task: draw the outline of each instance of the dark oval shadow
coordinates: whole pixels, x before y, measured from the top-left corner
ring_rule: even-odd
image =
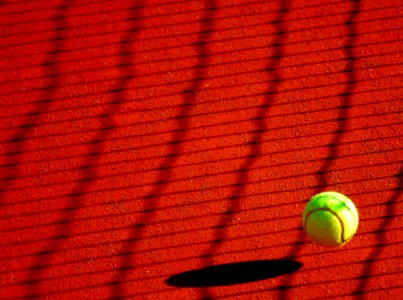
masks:
[[[241,262],[211,266],[205,268],[187,271],[179,274],[174,275],[166,280],[165,283],[171,286],[182,287],[203,287],[224,286],[252,282],[276,277],[284,274],[288,274],[296,271],[302,267],[301,263],[294,260],[259,260],[255,261],[251,261]]]

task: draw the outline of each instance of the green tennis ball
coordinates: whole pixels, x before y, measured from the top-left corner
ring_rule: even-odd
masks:
[[[354,204],[350,199],[340,193],[327,191],[318,194],[312,197],[303,211],[303,227],[306,234],[315,242],[324,246],[341,246],[348,242],[353,236],[357,230],[359,221],[358,213]]]

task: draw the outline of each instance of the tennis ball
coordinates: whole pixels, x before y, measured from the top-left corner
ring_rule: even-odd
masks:
[[[307,204],[303,212],[303,227],[306,234],[314,241],[323,246],[341,246],[348,242],[353,236],[357,230],[359,221],[358,213],[354,204],[348,197],[336,192],[326,191],[313,196]]]

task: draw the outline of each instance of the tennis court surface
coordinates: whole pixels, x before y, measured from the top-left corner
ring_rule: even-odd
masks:
[[[0,299],[401,299],[403,293],[402,104],[402,2],[391,0],[290,0],[205,0],[131,0],[0,0]],[[346,195],[356,204],[360,217],[358,232],[349,243],[339,248],[322,247],[311,242],[303,232],[301,217],[305,205],[313,195],[323,191],[337,191]]]

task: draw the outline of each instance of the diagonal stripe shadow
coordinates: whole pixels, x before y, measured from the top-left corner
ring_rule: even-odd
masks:
[[[132,253],[141,254],[154,252],[169,248],[171,249],[189,247],[197,245],[207,245],[208,241],[200,242],[187,242],[166,246],[159,246],[135,251]],[[92,249],[104,246],[118,245],[121,241],[103,241],[99,243],[95,243],[90,245],[81,245],[60,249],[59,254],[63,253],[68,255],[69,251],[80,249]],[[293,227],[286,230],[282,229],[278,230],[274,229],[264,233],[246,235],[237,237],[233,237],[227,240],[233,241],[238,240],[244,240],[255,237],[267,237],[272,234],[276,234],[284,232],[296,232],[299,228]],[[165,236],[175,236],[176,234],[205,231],[211,227],[206,226],[189,230],[184,230],[161,234],[151,235],[145,239],[153,239]],[[52,264],[52,266],[68,266],[72,264],[84,262],[86,258],[77,259],[73,258],[65,261]],[[34,252],[5,257],[0,259],[0,261],[5,262],[11,259],[29,258],[37,254]],[[395,227],[383,230],[374,230],[363,233],[357,235],[379,234],[381,232],[402,231],[403,227],[393,226]],[[374,193],[396,192],[398,188],[387,189],[350,194],[356,196],[360,195],[362,196]],[[389,215],[384,215],[363,219],[362,222],[367,224],[375,220],[384,219],[388,219]],[[291,216],[271,218],[270,220],[290,220],[299,218],[299,213]],[[10,274],[17,271],[24,271],[28,269],[24,267],[20,268],[14,268],[0,273],[4,274]],[[268,209],[276,207],[280,205],[273,204],[262,208],[257,208],[246,210],[252,213],[260,209]],[[386,207],[389,203],[381,203],[379,204],[372,204],[363,206],[364,208],[379,207]],[[262,220],[258,219],[252,221],[242,222],[240,225],[262,224]],[[115,254],[98,255],[94,260],[109,258],[114,258]],[[164,260],[162,261],[142,264],[140,268],[144,268],[150,265],[168,263]],[[127,229],[126,225],[125,227],[106,229],[102,231],[105,232],[122,229]],[[296,202],[290,202],[281,206],[292,206]],[[8,285],[18,285],[24,281],[9,283]],[[403,201],[396,201],[395,205],[402,205]],[[199,216],[202,218],[207,218],[211,216],[209,213],[204,216]],[[45,279],[55,279],[55,276],[50,275]],[[366,248],[377,247],[377,245],[367,245]],[[394,217],[401,217],[403,214],[395,214]],[[72,274],[67,275],[62,275],[61,277],[75,276]],[[384,245],[393,245],[395,242],[390,243],[388,242]],[[278,247],[284,247],[284,244],[277,244]],[[220,252],[219,255],[222,255],[228,252]],[[338,250],[344,251],[352,247]],[[403,241],[399,241],[398,244],[402,244]],[[8,284],[0,284],[2,287]],[[86,232],[80,235],[85,236]],[[391,177],[385,177],[387,180]],[[192,219],[188,217],[186,220]],[[213,215],[219,215],[219,213]],[[157,224],[155,222],[151,224]],[[313,255],[311,252],[309,255]]]
[[[315,194],[327,189],[328,185],[328,175],[335,160],[339,155],[339,146],[347,130],[349,119],[349,110],[351,106],[351,100],[356,85],[355,62],[354,48],[358,35],[357,24],[356,20],[361,9],[361,0],[352,0],[352,8],[344,25],[348,28],[349,33],[347,42],[344,46],[347,64],[344,72],[347,78],[344,92],[340,94],[342,100],[339,109],[339,123],[338,128],[335,132],[334,137],[329,147],[329,155],[320,169],[317,173],[318,183],[315,189]],[[304,233],[301,225],[296,241],[286,258],[291,259],[297,257],[299,253],[304,245]],[[280,284],[280,299],[288,299],[287,291],[291,288],[291,283],[293,279],[293,275],[288,275]]]
[[[34,211],[28,211],[13,215],[3,216],[4,220],[20,217],[38,217],[57,212],[63,211],[63,208],[50,208]],[[253,170],[262,170],[274,167],[297,166],[303,167],[306,164],[313,162],[319,162],[324,160],[315,158],[297,162],[291,162],[271,164],[260,167],[254,167]],[[368,152],[364,154],[360,153],[339,156],[339,158],[355,158],[367,156],[372,157],[381,153],[383,154],[398,155],[403,149],[402,147],[395,149],[390,149],[382,151],[376,151]],[[52,220],[51,222],[41,222],[35,225],[10,226],[0,229],[0,233],[11,232],[16,232],[23,229],[38,228],[55,224]],[[395,162],[382,162],[384,163],[372,164],[374,163],[345,168],[339,168],[329,171],[332,172],[339,172],[342,170],[352,170],[362,168],[385,166],[395,164]],[[139,212],[137,209],[132,211],[122,212],[99,216],[99,215],[84,217],[79,220],[86,220],[117,216],[123,216]],[[114,206],[113,202],[105,201],[81,206],[88,210],[92,208]],[[179,179],[169,182],[178,182],[196,179],[203,178],[207,175],[201,175],[199,176],[193,176]],[[130,197],[118,199],[120,203],[138,201],[142,198]],[[175,207],[180,207],[188,205],[186,204],[175,204],[173,205],[167,205],[159,208],[158,211],[169,209]],[[234,170],[232,171],[224,171],[210,174],[207,176],[212,176],[238,173]],[[295,178],[296,175],[292,176],[284,176],[272,178],[273,181],[283,179]],[[210,203],[219,202],[225,199],[215,198],[213,201],[205,201]],[[305,173],[300,175],[310,176],[316,173]],[[195,201],[193,205],[204,203],[204,201],[200,202]],[[19,241],[14,243],[19,244],[24,242]],[[191,164],[188,166],[194,166],[198,164]],[[233,161],[233,159],[229,159],[225,161]],[[246,156],[241,157],[246,159]],[[6,243],[10,245],[14,244]]]
[[[282,80],[281,75],[277,68],[283,56],[283,46],[285,34],[285,30],[283,22],[286,15],[289,9],[287,0],[283,0],[280,4],[277,17],[275,21],[269,21],[270,24],[275,24],[276,27],[275,36],[272,46],[274,49],[274,53],[265,70],[274,78],[269,82],[268,91],[265,97],[263,105],[260,108],[254,120],[256,129],[250,143],[250,148],[248,157],[239,170],[239,174],[234,189],[228,199],[228,205],[227,210],[223,213],[220,221],[215,227],[215,233],[212,242],[205,252],[201,255],[204,267],[213,266],[214,262],[213,257],[215,253],[226,239],[226,229],[231,224],[235,214],[238,212],[242,196],[244,192],[246,182],[248,181],[249,171],[261,154],[261,147],[263,136],[267,129],[265,121],[270,108],[273,103]],[[207,287],[201,290],[201,295],[202,299],[211,299],[213,296]]]
[[[353,293],[353,295],[360,299],[364,300],[365,298],[366,287],[367,287],[372,274],[374,270],[374,264],[377,262],[386,246],[388,246],[388,242],[386,237],[388,225],[393,221],[393,218],[396,214],[395,205],[402,196],[403,184],[403,165],[396,177],[398,181],[398,186],[395,191],[395,192],[387,202],[387,216],[380,225],[377,231],[377,237],[378,243],[376,247],[374,247],[373,251],[365,262],[365,267],[360,278],[361,279],[356,289]]]
[[[68,196],[68,205],[60,219],[55,234],[48,244],[43,250],[39,252],[27,275],[25,280],[26,288],[26,293],[25,298],[36,298],[41,296],[41,280],[47,268],[51,267],[51,262],[53,255],[57,253],[59,248],[72,236],[72,225],[75,220],[75,216],[77,212],[83,204],[83,197],[88,189],[96,178],[96,171],[97,163],[103,152],[104,142],[116,127],[114,120],[114,116],[120,107],[127,99],[125,95],[127,83],[135,76],[130,68],[120,68],[121,73],[121,79],[116,86],[115,91],[102,116],[102,121],[100,129],[89,145],[89,150],[82,168],[82,175],[73,190]],[[121,54],[122,60],[118,66],[125,65],[130,62],[131,56],[126,54],[131,52],[130,45],[127,40],[131,39],[135,40],[141,27],[141,23],[133,22],[133,28],[127,31],[120,44]],[[134,19],[143,12],[141,10],[131,10],[131,15]],[[138,2],[133,5],[139,5]]]
[[[123,243],[122,249],[120,254],[121,258],[120,265],[115,276],[110,284],[111,299],[122,299],[126,293],[125,289],[123,285],[128,274],[136,268],[136,262],[132,255],[137,242],[139,241],[147,229],[147,225],[153,218],[156,212],[159,200],[164,191],[169,183],[169,180],[172,174],[172,169],[178,158],[181,152],[182,143],[186,136],[190,124],[189,117],[192,108],[196,101],[196,95],[205,77],[205,69],[209,61],[209,54],[206,46],[213,29],[213,23],[205,21],[210,19],[214,13],[215,9],[215,2],[211,0],[205,0],[205,13],[201,21],[202,29],[197,42],[198,61],[194,78],[192,85],[188,89],[183,92],[184,101],[177,119],[178,131],[176,131],[169,146],[169,154],[162,162],[159,168],[159,174],[153,190],[149,194],[144,197],[143,213],[138,223],[131,226],[129,235]]]
[[[166,24],[157,24],[150,26],[144,29],[157,29],[166,28],[167,26],[171,26],[192,25],[197,24],[197,20],[173,22]],[[13,47],[34,44],[32,43],[50,42],[50,39],[41,39],[37,40],[19,43],[15,43],[11,45]],[[316,7],[324,7],[330,5],[334,5],[338,3],[323,4],[310,6],[294,7],[294,11],[299,10],[304,10]],[[260,12],[246,13],[241,15],[247,17],[254,16],[260,16],[274,12],[272,11],[258,11]],[[320,14],[316,16],[307,17],[313,19],[330,17],[336,15],[345,14],[343,11],[338,13]],[[395,5],[393,6],[385,6],[372,8],[364,10],[365,12],[370,11],[377,11],[384,10],[392,8],[399,7]],[[75,38],[86,37],[93,37],[100,36],[100,34],[89,33],[89,34],[74,35]],[[88,28],[96,26],[100,26],[97,24],[88,24],[87,26],[85,25],[76,26],[74,29],[78,29],[87,27]],[[109,34],[116,34],[121,33],[121,30],[112,30],[105,33],[102,33],[102,35]],[[176,33],[162,36],[157,38],[172,37],[180,37]],[[228,19],[240,17],[240,15],[235,15],[229,16],[219,19]],[[108,25],[112,25],[117,23],[121,23],[123,21],[115,20],[107,23]],[[303,20],[307,18],[298,16],[296,19],[290,20],[286,20],[289,21]],[[154,17],[164,17],[164,14],[151,16]],[[192,12],[188,12],[179,13],[182,15],[185,15]],[[382,18],[383,20],[388,19],[393,19],[389,16],[386,18]],[[259,23],[259,22],[254,25],[262,25],[265,23]],[[207,19],[205,21],[209,22],[214,20]],[[177,20],[181,20],[181,19],[179,14]],[[349,2],[341,2],[342,5]],[[366,18],[363,22],[369,22]],[[336,23],[332,25],[340,25],[342,24]],[[11,26],[14,24],[7,24],[7,26]],[[145,39],[150,39],[150,37],[146,37]],[[5,47],[10,47],[10,44]],[[36,23],[34,21],[29,23]],[[2,45],[0,48],[4,48]],[[302,30],[306,30],[306,28]]]
[[[4,202],[4,194],[11,185],[13,181],[17,180],[20,173],[19,167],[24,153],[26,144],[30,139],[36,127],[41,124],[43,116],[46,112],[50,110],[51,106],[54,101],[54,95],[56,94],[56,90],[60,85],[60,76],[57,75],[52,77],[42,97],[36,101],[33,110],[25,114],[22,124],[17,127],[14,135],[5,142],[5,155],[7,159],[1,166],[11,166],[5,173],[6,180],[0,180],[0,207]],[[67,13],[68,9],[64,9],[64,7],[70,7],[72,0],[65,0],[60,6],[57,12],[58,16],[58,20],[55,24],[54,35],[54,41],[53,46],[49,52],[46,60],[42,64],[46,76],[50,74],[57,74],[60,55],[58,54],[54,54],[54,52],[59,53],[63,48],[64,41],[66,37],[65,32],[61,33],[58,28],[67,26],[66,21]]]
[[[157,19],[168,16],[174,17],[175,22],[170,22],[167,24],[155,24],[145,27],[146,30],[163,28],[165,26],[169,26],[193,24],[197,24],[198,20],[182,21],[182,16],[197,13],[202,13],[203,9],[191,7],[193,9],[183,10],[175,10],[167,13],[155,14],[142,17],[150,20]],[[106,10],[95,12],[86,12],[79,14],[72,14],[70,17],[72,23],[77,18],[94,17],[108,13],[119,12],[123,12],[122,8],[111,10]],[[0,25],[0,29],[3,26],[16,26],[25,24],[37,23],[41,21],[56,21],[58,18],[50,18],[46,17],[44,18],[25,20],[20,20],[17,22],[6,22]],[[251,1],[244,3],[239,3],[222,6],[223,9],[240,8],[247,7],[256,4],[263,4],[267,1],[261,1],[257,2]],[[45,33],[50,29],[38,29],[33,26],[32,30],[24,31],[26,32],[5,34],[4,37],[13,36],[34,34]],[[338,1],[340,2],[329,3],[317,5],[298,7],[294,10],[309,9],[317,7],[323,7],[335,5],[342,5],[348,2],[345,1]],[[85,29],[99,25],[91,19],[89,19],[89,23],[77,24],[71,28],[76,30]],[[242,16],[246,17],[259,16],[270,13],[275,12],[275,10],[262,11],[260,10],[249,13],[243,12]],[[221,16],[219,20],[223,20],[240,17],[241,15],[234,14],[227,16]],[[105,24],[112,25],[121,22],[125,20],[114,18]],[[153,6],[162,7],[173,3],[161,3]],[[334,15],[334,13],[324,14],[317,17],[325,17]],[[207,22],[214,22],[214,19],[206,19]],[[66,30],[66,28],[59,28],[62,30]],[[138,7],[133,7],[133,9],[138,9]],[[311,18],[315,18],[317,16],[311,16]],[[120,33],[115,31],[114,31],[111,33]],[[383,8],[377,8],[378,10]]]

